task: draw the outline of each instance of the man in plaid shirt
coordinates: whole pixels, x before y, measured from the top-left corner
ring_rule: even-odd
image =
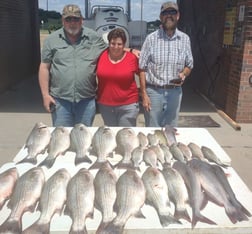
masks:
[[[178,117],[182,98],[182,85],[186,77],[190,74],[193,67],[193,59],[191,49],[191,44],[189,36],[177,29],[177,24],[180,16],[178,6],[175,2],[165,2],[161,7],[160,17],[161,23],[161,28],[148,35],[142,47],[140,55],[139,64],[140,69],[146,71],[141,75],[145,76],[142,80],[141,88],[142,104],[144,109],[145,123],[146,127],[162,127],[165,125],[177,126]]]

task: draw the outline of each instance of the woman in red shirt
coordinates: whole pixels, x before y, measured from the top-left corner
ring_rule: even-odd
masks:
[[[138,58],[132,53],[125,50],[126,36],[125,32],[121,28],[117,28],[109,32],[108,36],[109,48],[101,54],[97,66],[97,76],[98,82],[97,99],[98,107],[104,121],[104,124],[108,126],[122,126],[126,127],[131,126],[136,126],[136,121],[139,111],[139,94],[137,85],[135,79],[135,74],[139,74],[138,63]]]

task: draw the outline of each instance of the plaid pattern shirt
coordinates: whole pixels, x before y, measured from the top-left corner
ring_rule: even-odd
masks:
[[[193,67],[193,59],[191,49],[191,44],[189,36],[182,32],[176,29],[175,33],[172,37],[168,37],[163,29],[159,29],[149,35],[148,35],[142,47],[140,55],[139,64],[140,69],[146,70],[146,83],[161,86],[169,84],[170,80],[178,78],[178,73],[183,71],[184,67],[189,67],[191,70]]]

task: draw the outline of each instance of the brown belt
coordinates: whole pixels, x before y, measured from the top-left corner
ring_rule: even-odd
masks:
[[[152,84],[147,84],[147,86],[158,89],[171,89],[176,88],[181,86],[175,85],[163,85],[163,86]]]

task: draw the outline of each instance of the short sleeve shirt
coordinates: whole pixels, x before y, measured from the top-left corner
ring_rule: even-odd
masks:
[[[65,35],[63,28],[56,31],[46,38],[42,51],[42,62],[51,64],[50,71],[50,94],[55,97],[61,98],[73,102],[78,102],[82,99],[86,98],[95,97],[97,85],[96,82],[96,76],[95,72],[97,59],[103,50],[107,48],[107,45],[101,37],[94,31],[85,27],[82,31],[79,41],[75,44],[70,44]]]
[[[159,85],[161,86],[169,84],[170,80],[177,78],[179,73],[183,71],[184,67],[193,68],[193,59],[191,50],[190,37],[177,29],[172,37],[168,37],[168,36],[163,29],[159,29],[151,34],[147,36],[147,37],[142,47],[139,60],[139,68],[146,71],[146,82],[150,84]]]

